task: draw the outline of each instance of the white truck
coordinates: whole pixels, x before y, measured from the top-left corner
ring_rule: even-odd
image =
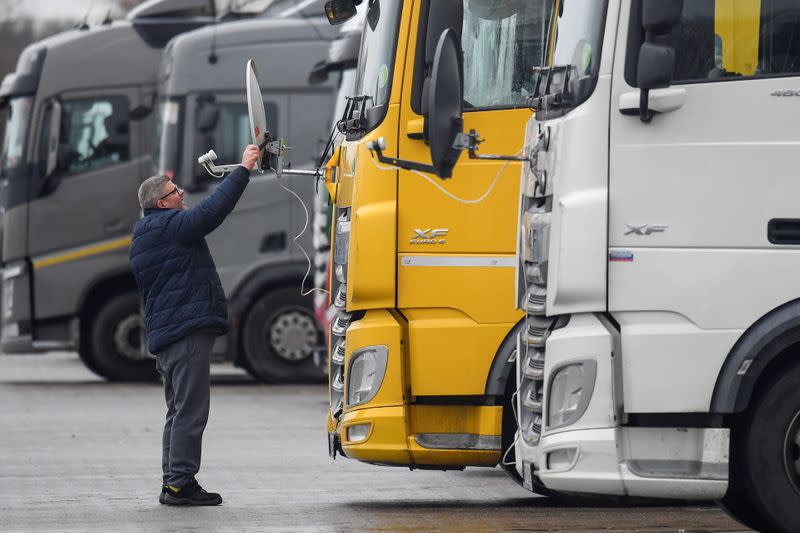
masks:
[[[516,298],[527,318],[517,344],[516,439],[503,458],[515,467],[525,487],[533,491],[720,501],[733,516],[758,531],[800,532],[800,149],[800,1],[788,0],[554,0],[546,68],[538,69],[530,104],[537,111],[528,124],[520,189]],[[478,157],[479,132],[460,132],[458,43],[444,32],[432,73],[431,151],[437,172],[469,148],[469,157]]]
[[[551,33],[551,67],[542,71],[532,105],[538,110],[528,126],[521,190],[519,233],[518,302],[527,313],[527,327],[519,342],[517,411],[520,430],[513,455],[528,488],[544,487],[553,491],[693,499],[719,499],[736,518],[758,531],[800,531],[800,300],[800,205],[797,200],[800,131],[795,120],[800,108],[800,3],[795,1],[561,0]]]

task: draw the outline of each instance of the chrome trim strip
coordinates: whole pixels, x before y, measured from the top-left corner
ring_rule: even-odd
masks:
[[[504,256],[476,256],[454,255],[402,255],[400,262],[401,266],[422,267],[487,267],[514,268],[516,265],[516,257],[512,255]]]

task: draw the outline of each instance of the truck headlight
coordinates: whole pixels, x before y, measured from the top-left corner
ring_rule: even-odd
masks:
[[[347,376],[347,405],[351,407],[363,404],[372,400],[380,388],[385,374],[388,361],[388,346],[370,346],[356,351],[352,355]]]
[[[343,210],[337,219],[334,243],[334,263],[337,264],[342,265],[347,263],[349,251],[349,247],[350,229],[351,225],[349,217],[349,209]]]
[[[346,281],[346,273],[345,266],[342,264],[337,264],[335,268],[335,276],[338,282],[341,283],[345,283]]]
[[[544,212],[526,211],[523,215],[522,223],[523,233],[523,250],[525,262],[532,263],[538,267],[536,278],[532,281],[541,285],[547,284],[547,271],[549,251],[549,244],[551,221],[551,212]]]
[[[585,412],[590,402],[593,391],[596,376],[597,364],[595,360],[585,360],[577,362],[569,363],[554,370],[549,383],[547,402],[547,410],[548,414],[547,425],[548,430],[571,425],[578,421]]]

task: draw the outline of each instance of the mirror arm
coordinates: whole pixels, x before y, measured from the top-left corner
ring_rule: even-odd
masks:
[[[530,158],[526,157],[501,155],[479,155],[477,152],[479,146],[483,141],[478,134],[473,128],[469,133],[459,133],[456,137],[453,146],[458,149],[467,150],[470,159],[504,161],[525,161],[530,162]]]
[[[655,114],[655,112],[649,109],[649,89],[641,89],[640,92],[640,110],[639,108],[640,119],[642,123],[647,124],[651,122]]]
[[[382,150],[386,148],[386,144],[385,139],[382,137],[367,144],[367,149],[376,155],[379,162],[407,170],[414,170],[433,174],[437,173],[435,168],[431,165],[384,156]]]

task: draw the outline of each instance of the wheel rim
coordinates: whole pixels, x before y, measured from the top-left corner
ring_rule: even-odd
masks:
[[[269,329],[269,337],[268,341],[272,349],[278,357],[291,362],[298,362],[306,359],[312,355],[318,338],[318,333],[315,320],[305,313],[298,311],[290,311],[281,314],[274,319]]]
[[[786,433],[784,451],[784,457],[786,472],[796,492],[800,494],[800,411],[795,416]]]
[[[139,314],[134,314],[126,317],[119,321],[114,329],[113,336],[113,341],[116,351],[125,358],[134,361],[142,361],[148,359],[141,349],[141,336],[142,321]]]

